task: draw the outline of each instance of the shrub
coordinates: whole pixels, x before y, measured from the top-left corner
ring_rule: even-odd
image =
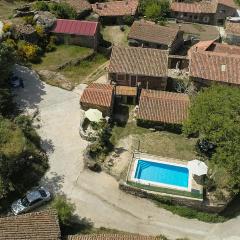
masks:
[[[4,24],[3,28],[3,32],[5,32],[5,33],[10,31],[12,27],[12,24],[8,22]]]
[[[49,11],[49,7],[47,3],[43,1],[38,1],[34,4],[34,8],[39,11]]]
[[[58,17],[56,18],[71,19],[75,19],[77,17],[77,13],[76,12],[69,4],[65,3],[52,3],[48,6],[50,6],[50,11]]]
[[[33,19],[33,16],[25,16],[24,19],[25,24],[27,24],[34,25],[35,23]]]
[[[26,41],[20,41],[18,45],[18,52],[20,56],[21,57],[25,60],[32,62],[38,62],[40,59],[39,55],[41,50],[37,45],[25,42]]]
[[[60,223],[62,226],[66,226],[70,225],[71,221],[73,217],[73,215],[75,208],[74,204],[70,203],[66,198],[65,196],[61,195],[55,197],[51,205],[57,212]]]

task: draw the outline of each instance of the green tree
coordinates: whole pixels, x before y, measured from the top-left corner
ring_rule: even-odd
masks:
[[[62,195],[57,195],[59,196],[56,196],[51,205],[57,212],[60,223],[62,226],[66,226],[70,225],[71,221],[72,220],[75,208],[74,204],[70,203],[66,198],[66,197]]]
[[[0,47],[0,115],[5,115],[11,113],[13,108],[12,97],[12,95],[10,89],[9,77],[12,71],[13,65],[16,61],[16,54],[14,48],[13,48],[9,45],[1,42]]]
[[[51,12],[57,16],[57,18],[70,19],[75,19],[77,17],[77,13],[76,12],[69,4],[65,3],[51,3],[49,6]]]
[[[232,193],[239,192],[240,184],[240,157],[239,159],[240,151],[240,107],[239,103],[240,99],[240,89],[234,87],[214,85],[213,86],[200,92],[200,94],[194,99],[193,99],[188,120],[184,123],[183,130],[186,135],[195,134],[199,134],[199,137],[208,141],[216,145],[215,151],[211,156],[209,160],[209,164],[212,174],[217,186],[222,189],[226,189]],[[217,173],[221,172],[221,174]]]
[[[170,5],[168,0],[141,0],[140,3],[140,14],[146,16],[147,19],[157,22],[158,21],[165,21],[166,17],[169,12]]]

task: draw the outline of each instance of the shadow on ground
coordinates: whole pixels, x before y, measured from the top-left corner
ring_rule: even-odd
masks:
[[[221,214],[222,215],[227,218],[232,218],[236,217],[240,215],[240,194],[238,194],[228,205],[225,209]]]
[[[16,65],[14,69],[14,75],[18,76],[19,78],[23,79],[24,87],[25,88],[19,88],[15,89],[14,93],[15,95],[15,99],[17,103],[20,107],[22,109],[28,108],[29,109],[36,109],[38,104],[42,101],[42,96],[46,94],[46,92],[44,89],[44,85],[42,81],[39,78],[38,74],[34,71],[26,67],[18,65]]]
[[[58,174],[54,172],[51,172],[51,177],[46,177],[48,176],[43,177],[41,181],[41,185],[45,187],[51,192],[55,194],[63,194],[63,193],[62,189],[64,180],[64,176]]]
[[[55,149],[55,147],[52,140],[50,139],[44,139],[46,140],[42,140],[41,143],[42,148],[46,151],[47,154],[53,153]]]

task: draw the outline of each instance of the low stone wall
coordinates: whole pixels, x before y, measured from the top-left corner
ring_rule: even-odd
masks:
[[[226,206],[224,205],[219,205],[221,206],[216,205],[214,206],[210,205],[205,201],[203,201],[196,199],[172,195],[161,193],[152,192],[138,188],[128,185],[126,182],[120,181],[119,185],[119,189],[135,196],[137,196],[143,198],[147,198],[152,200],[156,200],[160,202],[165,202],[167,201],[173,204],[186,206],[197,210],[212,213],[218,213],[222,211]]]
[[[92,59],[95,55],[96,53],[92,50],[90,53],[90,54],[83,56],[82,56],[78,58],[73,59],[62,64],[57,67],[56,70],[61,70],[67,67],[68,66],[74,66],[78,65],[83,61]]]

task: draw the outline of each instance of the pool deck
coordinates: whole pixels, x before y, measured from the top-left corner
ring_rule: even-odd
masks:
[[[127,181],[136,182],[140,182],[138,183],[145,184],[143,183],[145,182],[134,179],[134,177],[136,169],[137,161],[141,159],[155,162],[164,163],[170,163],[170,164],[179,166],[183,167],[187,167],[188,163],[188,161],[186,161],[178,159],[161,157],[162,156],[157,156],[144,153],[135,152],[131,161],[127,177]],[[192,189],[199,191],[201,194],[203,191],[203,186],[199,183],[200,179],[196,179],[189,171],[189,188],[187,189],[181,189],[177,187],[171,186],[165,186],[165,188],[187,191],[191,192]],[[151,183],[151,186],[162,187],[164,188],[164,185]]]

